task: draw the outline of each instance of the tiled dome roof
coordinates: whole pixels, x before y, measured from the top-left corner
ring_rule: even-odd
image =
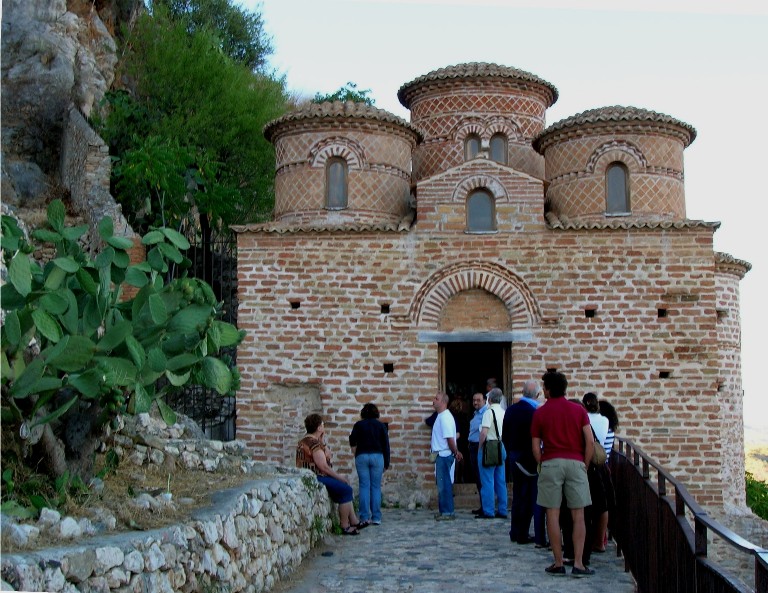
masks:
[[[696,137],[696,131],[694,127],[668,115],[641,108],[629,106],[610,106],[585,111],[557,122],[544,130],[533,140],[533,147],[540,152],[547,146],[561,133],[581,128],[588,129],[607,124],[628,125],[644,124],[663,129],[681,138],[686,146],[690,145]]]
[[[403,119],[385,110],[361,102],[345,101],[347,102],[336,101],[332,102],[312,103],[306,106],[291,112],[266,124],[263,130],[264,135],[269,141],[273,140],[276,130],[288,124],[301,124],[307,122],[344,119],[355,120],[366,120],[394,125],[402,128],[413,134],[416,140],[421,140],[421,134],[418,130]]]
[[[398,99],[403,106],[410,109],[410,100],[415,89],[425,83],[453,80],[477,78],[496,78],[511,79],[523,82],[532,83],[546,88],[551,94],[550,106],[555,103],[558,97],[558,91],[554,85],[531,73],[516,68],[498,65],[493,63],[475,62],[454,65],[439,69],[419,77],[401,86],[398,92]]]

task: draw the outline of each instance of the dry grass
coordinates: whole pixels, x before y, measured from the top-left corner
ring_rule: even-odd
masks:
[[[170,469],[157,466],[137,466],[124,462],[115,471],[105,478],[103,491],[76,498],[69,498],[59,510],[63,516],[71,516],[75,518],[92,517],[94,509],[102,508],[111,512],[117,520],[115,530],[108,533],[149,530],[174,525],[185,521],[194,510],[208,506],[214,493],[229,488],[235,487],[259,477],[231,469],[212,472],[176,467]],[[156,496],[167,491],[171,491],[173,504],[154,509],[141,509],[132,504],[133,499],[144,492]],[[39,549],[68,543],[42,532],[35,542],[25,549]],[[23,550],[3,536],[2,547],[4,554]]]

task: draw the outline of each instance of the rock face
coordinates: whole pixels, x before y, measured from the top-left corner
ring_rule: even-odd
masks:
[[[45,200],[47,191],[56,184],[62,133],[69,109],[73,105],[88,118],[113,82],[117,60],[116,44],[101,15],[114,27],[119,19],[118,4],[136,6],[136,1],[113,0],[90,2],[79,0],[2,0],[2,181],[3,201],[17,207],[34,207],[36,202]]]

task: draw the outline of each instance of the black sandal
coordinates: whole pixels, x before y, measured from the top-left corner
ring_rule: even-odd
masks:
[[[350,525],[349,527],[345,528],[341,528],[341,535],[357,536],[359,533],[355,527]]]
[[[350,526],[358,530],[362,530],[370,525],[370,521],[362,521],[355,525]]]

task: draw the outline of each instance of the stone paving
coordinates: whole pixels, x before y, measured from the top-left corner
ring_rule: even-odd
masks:
[[[610,542],[607,554],[592,554],[591,566],[597,573],[591,577],[580,578],[550,576],[543,570],[552,563],[552,551],[509,542],[509,520],[476,520],[469,510],[457,510],[456,521],[435,521],[433,510],[384,509],[382,526],[369,526],[356,537],[330,535],[305,559],[300,568],[273,589],[273,593],[514,593],[579,593],[583,592],[636,593],[636,587],[631,574],[624,572],[623,559],[617,557],[614,543]]]

